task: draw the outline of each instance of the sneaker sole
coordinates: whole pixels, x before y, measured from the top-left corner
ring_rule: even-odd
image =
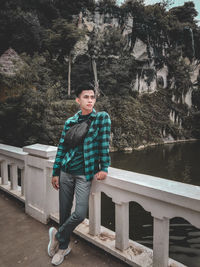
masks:
[[[64,257],[68,255],[71,251],[71,248],[68,248],[68,249],[65,253],[63,257],[60,261],[56,263],[51,263],[56,266],[61,264],[64,260]]]
[[[50,228],[49,231],[49,241],[50,239],[48,246],[48,255],[51,257],[55,256],[50,253],[50,248],[52,241],[53,236],[52,235],[54,228]]]

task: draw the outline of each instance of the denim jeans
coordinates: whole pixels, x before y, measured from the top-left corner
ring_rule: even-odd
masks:
[[[87,214],[89,197],[91,185],[91,181],[87,181],[84,175],[74,175],[61,171],[59,181],[59,210],[60,216],[58,232],[56,233],[56,237],[59,242],[59,249],[65,249],[68,247],[70,240],[70,236],[73,231],[85,218]],[[76,201],[75,206],[75,210],[71,215],[71,208],[72,208],[74,193],[75,195],[75,199]]]

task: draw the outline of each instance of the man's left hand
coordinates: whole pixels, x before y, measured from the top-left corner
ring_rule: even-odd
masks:
[[[102,171],[98,171],[100,172],[96,173],[94,177],[98,180],[104,180],[107,176],[107,172]]]

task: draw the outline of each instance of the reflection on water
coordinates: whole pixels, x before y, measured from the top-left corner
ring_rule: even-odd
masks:
[[[140,151],[135,151],[131,153],[117,152],[110,153],[112,166],[113,167],[155,176],[192,184],[196,185],[200,185],[200,170],[199,166],[200,152],[200,142],[192,142],[194,143],[169,144],[150,147]]]
[[[111,166],[114,167],[131,171],[151,175],[168,179],[196,185],[200,185],[200,169],[199,165],[200,153],[200,142],[195,142],[191,143],[171,144],[150,147],[140,151],[135,151],[131,153],[117,152],[110,153],[111,157]],[[200,267],[200,230],[194,227],[186,221],[181,218],[174,218],[170,220],[170,245],[169,249],[170,253],[170,257],[190,267]],[[130,225],[129,234],[130,238],[138,242],[151,248],[153,247],[153,219],[150,213],[145,211],[138,203],[130,203],[129,207],[130,221]],[[107,207],[102,214],[102,224],[113,230],[115,229],[114,214],[114,204],[107,196],[103,194],[102,201],[102,207]]]

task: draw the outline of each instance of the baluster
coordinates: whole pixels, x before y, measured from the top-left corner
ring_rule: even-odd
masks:
[[[6,160],[3,160],[1,163],[1,168],[2,182],[3,185],[7,185],[8,183],[8,165]]]
[[[10,170],[11,186],[11,190],[17,190],[18,186],[18,176],[17,169],[17,165],[13,163],[13,164],[10,165]]]
[[[115,224],[116,240],[115,247],[123,251],[123,250],[128,248],[129,244],[129,203],[119,203],[121,204],[115,203]]]
[[[154,221],[153,240],[153,267],[167,267],[168,265],[169,244],[169,219],[167,218],[159,219],[154,217]]]
[[[101,193],[99,192],[97,193],[92,193],[90,194],[89,205],[89,233],[92,235],[96,235],[100,234],[101,226]]]
[[[24,196],[25,195],[25,191],[24,180],[24,168],[22,168],[21,171],[21,195]]]

